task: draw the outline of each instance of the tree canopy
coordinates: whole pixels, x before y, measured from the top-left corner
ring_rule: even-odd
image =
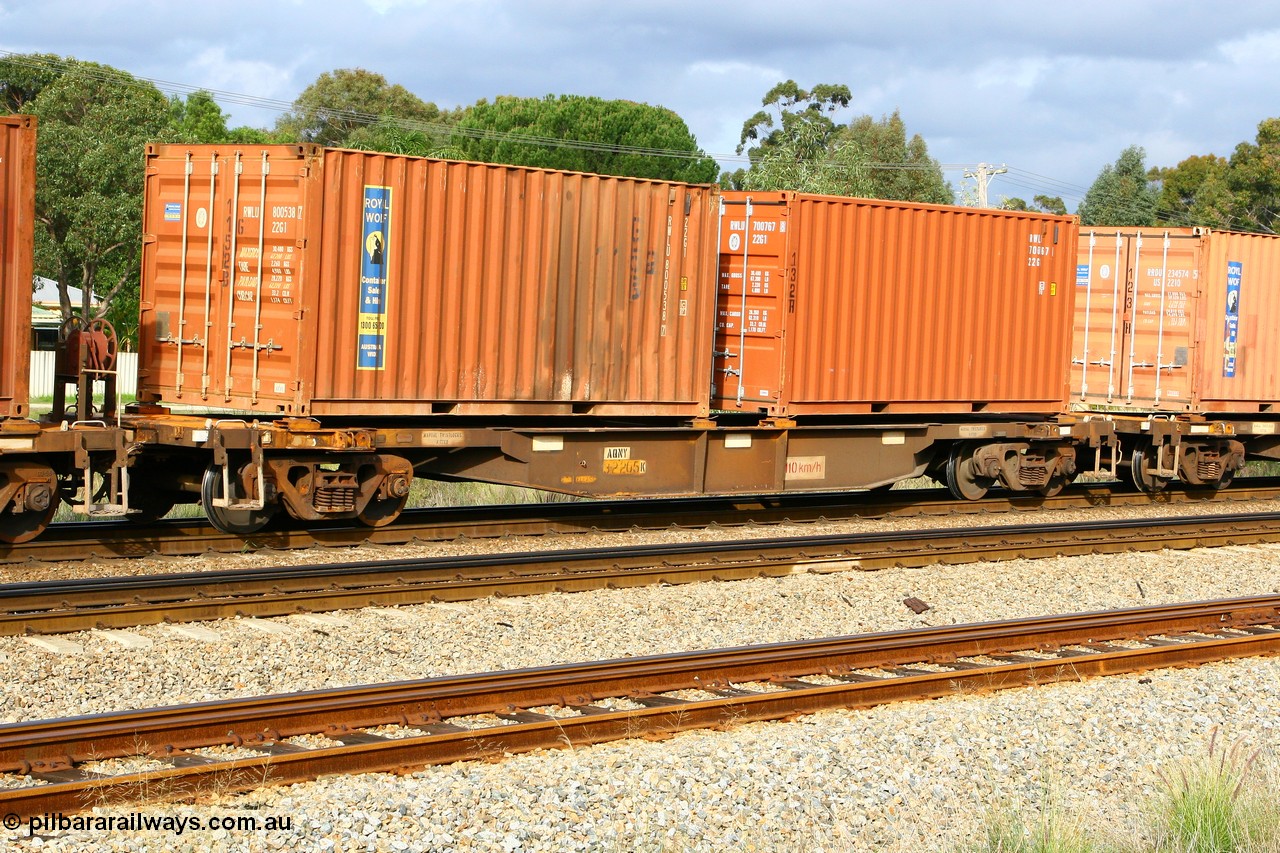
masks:
[[[1064,200],[1059,196],[1049,196],[1041,194],[1034,196],[1033,201],[1030,205],[1024,200],[1017,197],[1005,198],[1000,206],[1003,210],[1042,212],[1064,216],[1068,213]]]
[[[214,143],[229,142],[247,144],[269,143],[272,135],[264,129],[244,127],[229,129],[227,125],[228,116],[224,114],[208,90],[197,90],[185,98],[174,96],[170,99],[171,122],[175,136],[174,141],[197,143]]]
[[[68,287],[78,287],[98,298],[92,313],[110,318],[123,340],[136,336],[143,190],[143,151],[150,142],[267,142],[267,131],[248,128],[227,129],[226,117],[207,90],[167,99],[154,85],[112,67],[46,54],[25,54],[0,58],[0,94],[7,109],[38,116],[35,273],[57,281],[64,318],[81,309],[70,302]]]
[[[1156,167],[1139,176],[1143,149],[1128,148],[1114,166],[1105,167],[1078,210],[1085,224],[1124,225],[1129,224],[1187,226],[1194,225],[1241,231],[1275,233],[1280,223],[1280,118],[1268,118],[1259,123],[1255,141],[1238,143],[1229,159],[1211,154],[1190,156],[1172,167]],[[1146,216],[1151,197],[1155,199],[1153,212]]]
[[[878,120],[866,114],[842,125],[833,117],[852,100],[847,85],[821,84],[806,92],[793,81],[787,80],[765,94],[763,105],[778,110],[778,122],[767,109],[759,112],[744,123],[739,151],[748,150],[750,168],[722,176],[723,183],[740,190],[793,190],[817,193],[952,204],[954,195],[937,162],[930,157],[924,139],[917,134],[909,138],[899,111]]]
[[[702,183],[714,181],[719,166],[698,147],[685,122],[669,109],[629,101],[570,95],[548,96],[541,98],[498,97],[492,102],[483,100],[465,110],[457,123],[451,141],[463,159],[625,176]]]
[[[146,143],[172,138],[170,103],[158,89],[116,69],[92,63],[71,61],[25,106],[39,118],[36,204],[37,208],[36,271],[58,281],[64,317],[73,312],[66,288],[73,284],[102,298],[97,311],[117,321],[126,335],[137,325],[127,306],[136,304],[141,246],[140,234],[143,187],[142,155]]]
[[[1104,166],[1084,197],[1077,211],[1083,225],[1130,226],[1152,226],[1157,223],[1158,189],[1148,178],[1143,147],[1131,146],[1123,150],[1115,163]]]
[[[1225,178],[1226,187],[1231,194],[1231,212],[1233,225],[1246,230],[1275,233],[1280,220],[1280,118],[1270,118],[1259,123],[1255,143],[1241,142],[1230,157]]]
[[[327,146],[374,148],[383,137],[387,127],[411,129],[429,137],[448,134],[442,127],[451,123],[454,118],[433,103],[425,102],[399,84],[391,84],[380,74],[357,68],[336,70],[322,74],[295,99],[291,109],[276,121],[275,131],[280,138],[292,141],[311,142]],[[379,119],[384,119],[383,131],[378,130]]]
[[[7,112],[29,112],[28,107],[45,87],[51,84],[61,73],[64,61],[61,57],[51,54],[22,54],[0,57],[0,103]]]

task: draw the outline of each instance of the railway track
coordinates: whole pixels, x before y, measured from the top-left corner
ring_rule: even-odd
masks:
[[[190,556],[209,552],[236,553],[259,549],[284,550],[322,546],[389,545],[456,539],[677,527],[698,527],[867,518],[1002,512],[1020,510],[1267,500],[1280,497],[1280,478],[1241,479],[1230,489],[1218,492],[1173,487],[1154,495],[1097,484],[1078,484],[1054,497],[1018,497],[1008,493],[973,501],[957,501],[941,489],[897,490],[888,492],[832,493],[655,500],[602,501],[408,510],[394,523],[383,528],[335,524],[299,529],[264,530],[246,539],[221,533],[203,520],[166,520],[146,525],[119,520],[54,524],[42,538],[17,545],[0,544],[0,563],[156,556]]]
[[[650,546],[287,566],[223,571],[49,581],[0,585],[0,635],[43,634],[237,617],[268,617],[297,613],[595,589],[782,576],[799,573],[1064,556],[1280,542],[1280,513],[1264,513],[931,530],[668,544]]]
[[[882,703],[978,692],[1280,652],[1280,596],[1272,596],[886,633],[559,666],[213,702],[0,726],[0,812],[26,817],[131,801],[189,797],[204,791],[228,792],[313,779],[323,774],[403,770],[459,760],[495,760],[509,753],[593,743],[638,736],[661,737],[687,730],[785,718],[834,708],[863,708]],[[102,768],[120,760],[150,767],[108,776]]]

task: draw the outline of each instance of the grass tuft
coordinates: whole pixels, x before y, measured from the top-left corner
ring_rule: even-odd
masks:
[[[1230,853],[1237,851],[1280,850],[1280,836],[1274,787],[1268,784],[1267,774],[1257,769],[1258,750],[1249,751],[1241,742],[1225,748],[1218,744],[1216,728],[1210,740],[1207,757],[1200,762],[1180,768],[1176,774],[1161,774],[1165,790],[1155,813],[1152,850],[1164,853]]]
[[[1178,768],[1175,773],[1157,773],[1162,783],[1158,798],[1142,811],[1147,823],[1131,837],[1120,838],[1115,830],[1106,826],[1091,826],[1088,831],[1061,810],[1053,797],[1049,795],[1037,817],[1029,822],[1012,809],[996,810],[986,818],[983,837],[967,848],[974,853],[1280,853],[1280,817],[1275,774],[1259,764],[1260,753],[1239,742],[1224,748],[1215,730],[1209,740],[1207,756]]]
[[[975,853],[1091,853],[1099,849],[1075,820],[1070,817],[1060,805],[1056,797],[1049,795],[1034,819],[1027,821],[1019,812],[1009,809],[994,812],[986,820],[983,837],[971,850]]]

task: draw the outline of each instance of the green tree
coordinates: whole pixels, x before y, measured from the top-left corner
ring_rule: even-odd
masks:
[[[208,90],[199,90],[184,98],[174,95],[170,100],[171,120],[176,136],[175,141],[198,143],[215,143],[264,144],[273,141],[268,131],[259,128],[241,127],[231,129],[227,127],[227,117]]]
[[[73,310],[66,288],[75,285],[102,298],[94,314],[112,316],[113,307],[136,303],[141,246],[140,242],[144,144],[173,138],[169,101],[153,86],[109,66],[73,61],[27,106],[39,119],[36,204],[37,208],[36,273],[58,281],[63,316],[70,316]]]
[[[857,117],[849,125],[831,130],[820,121],[791,122],[787,135],[774,137],[749,171],[733,178],[741,190],[791,190],[827,194],[948,204],[954,202],[954,193],[944,178],[939,164],[929,156],[926,143],[917,133],[908,140],[904,121],[896,110],[892,115],[877,120],[869,116]]]
[[[779,83],[767,92],[761,101],[764,108],[744,122],[737,153],[747,150],[752,162],[756,162],[777,147],[801,142],[814,153],[822,151],[838,128],[832,115],[849,105],[852,98],[849,88],[842,84],[818,84],[811,90],[802,90],[793,79]],[[771,109],[777,112],[777,122]]]
[[[1161,221],[1179,225],[1192,224],[1224,227],[1230,214],[1230,193],[1226,185],[1226,176],[1229,164],[1226,159],[1211,154],[1203,156],[1197,155],[1185,159],[1174,167],[1152,168],[1148,174],[1148,179],[1159,185],[1158,212]]]
[[[170,100],[172,122],[178,137],[177,141],[197,143],[214,143],[227,141],[229,134],[226,121],[227,117],[216,102],[211,93],[205,90],[199,90],[184,98],[175,95]]]
[[[1280,118],[1269,118],[1259,124],[1255,143],[1240,143],[1230,159],[1226,177],[1226,184],[1232,195],[1232,208],[1233,226],[1245,230],[1275,233],[1280,216]]]
[[[425,102],[400,85],[392,85],[381,75],[362,69],[341,69],[321,74],[293,103],[292,109],[277,120],[275,131],[281,140],[311,142],[327,146],[350,146],[353,138],[358,142],[369,138],[357,133],[384,118],[431,135],[433,131],[447,135],[443,128],[451,119],[433,103]]]
[[[465,110],[451,139],[465,159],[613,175],[702,183],[714,181],[718,168],[714,160],[701,151],[683,119],[666,108],[622,100],[611,100],[573,95],[547,96],[543,98],[498,97],[492,103],[483,100]]]
[[[26,112],[29,104],[33,102],[42,90],[56,80],[62,72],[64,61],[61,57],[51,54],[15,54],[0,58],[0,104],[6,112]]]
[[[893,114],[877,121],[868,115],[861,116],[837,132],[829,145],[832,163],[838,168],[847,163],[849,171],[856,171],[859,167],[866,173],[857,193],[865,197],[945,204],[954,203],[954,192],[945,180],[940,165],[929,156],[926,143],[918,133],[907,139],[905,123],[896,109]]]
[[[818,84],[810,90],[801,89],[793,79],[775,84],[762,98],[762,109],[745,121],[741,133],[737,153],[747,152],[749,167],[722,174],[721,183],[731,189],[759,189],[761,183],[773,185],[778,188],[815,182],[816,161],[822,159],[838,126],[833,115],[850,104],[852,96],[848,87],[842,84]],[[764,169],[769,175],[750,178],[750,173]]]
[[[350,134],[345,143],[345,147],[403,155],[460,159],[465,159],[463,152],[456,146],[452,145],[446,134],[438,130],[423,131],[389,116],[383,116],[373,124],[357,128]],[[452,116],[448,116],[450,122],[456,119]]]
[[[1154,226],[1157,222],[1158,190],[1148,178],[1144,163],[1145,151],[1139,146],[1130,146],[1123,151],[1115,164],[1105,165],[1084,197],[1077,211],[1083,225],[1124,226]]]
[[[1063,216],[1067,216],[1067,208],[1062,198],[1058,196],[1036,195],[1031,206],[1026,201],[1018,197],[1004,198],[999,209],[1018,211],[1043,212]]]

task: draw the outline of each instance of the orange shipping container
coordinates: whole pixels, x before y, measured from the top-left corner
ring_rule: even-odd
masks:
[[[147,153],[142,290],[140,398],[295,415],[569,414],[697,416],[707,414],[714,287],[715,187],[299,146],[155,145]]]
[[[30,363],[35,191],[36,118],[24,114],[0,117],[0,228],[0,417],[26,417]]]
[[[1078,408],[1102,411],[1134,412],[1251,413],[1275,411],[1280,404],[1280,237],[1199,229],[1085,229],[1080,238],[1071,397]]]
[[[1006,211],[788,193],[725,193],[722,208],[714,407],[726,409],[761,409],[776,415],[951,412],[1056,413],[1066,402],[1077,225],[1071,218]]]

